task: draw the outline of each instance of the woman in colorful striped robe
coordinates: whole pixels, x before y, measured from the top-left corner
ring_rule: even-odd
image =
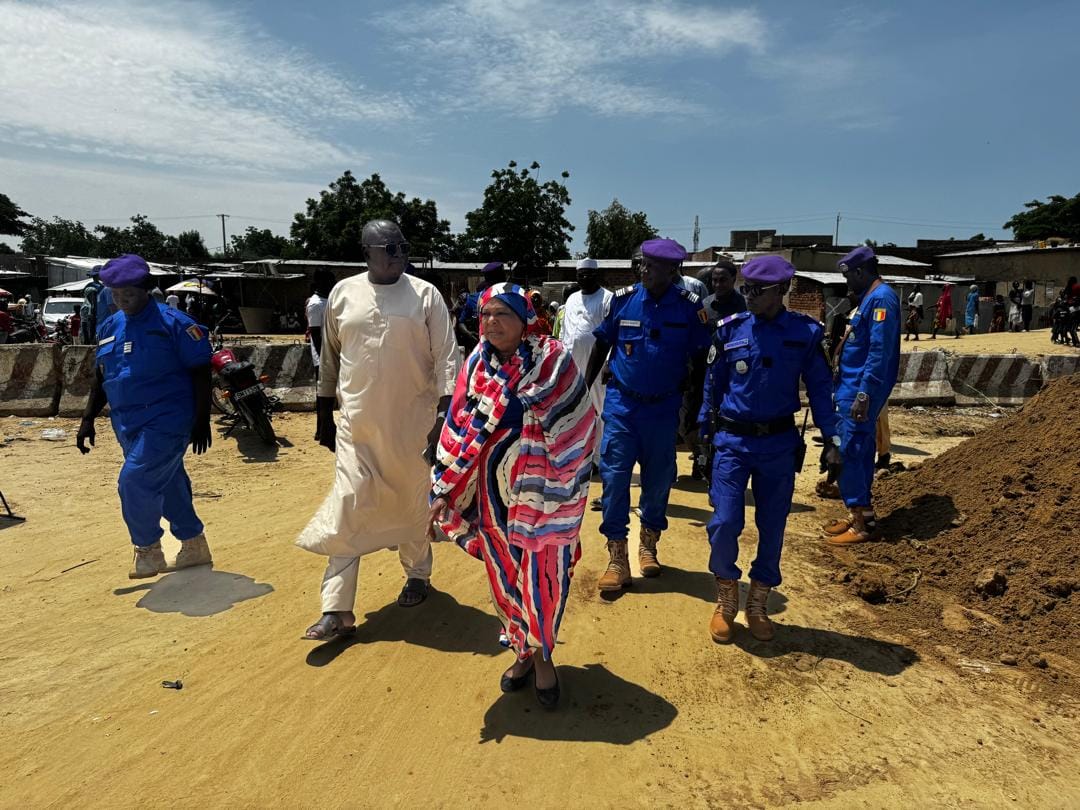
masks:
[[[507,692],[522,688],[533,670],[537,699],[548,709],[558,704],[559,686],[552,658],[575,564],[580,557],[579,532],[587,498],[595,429],[595,414],[581,373],[562,344],[547,336],[535,334],[536,314],[523,288],[505,282],[486,289],[480,300],[481,339],[461,372],[440,439],[433,475],[429,533],[438,525],[452,539],[485,564],[494,606],[517,660],[501,677],[500,687]]]

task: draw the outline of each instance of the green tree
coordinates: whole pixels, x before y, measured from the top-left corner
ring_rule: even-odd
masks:
[[[330,260],[362,261],[361,234],[364,223],[373,219],[389,219],[398,223],[412,246],[411,251],[415,256],[432,255],[442,257],[449,252],[452,243],[448,221],[439,219],[435,202],[431,200],[407,199],[403,193],[392,193],[377,173],[359,183],[350,171],[346,171],[315,199],[308,199],[305,212],[296,214],[290,229],[291,236],[306,255]]]
[[[94,230],[98,237],[98,256],[107,258],[126,253],[134,253],[149,261],[163,263],[174,263],[178,261],[178,247],[176,237],[168,237],[143,214],[136,214],[130,218],[131,225],[122,229],[113,226],[99,225]]]
[[[274,234],[270,229],[259,229],[253,226],[248,226],[243,234],[233,235],[231,239],[231,253],[233,257],[242,261],[258,260],[268,258],[283,258],[289,253],[292,244],[288,238]]]
[[[28,254],[63,256],[68,255],[91,256],[100,256],[98,239],[81,222],[54,217],[51,221],[34,216],[23,234],[22,243],[22,252]]]
[[[6,243],[0,242],[0,255],[10,255],[15,253],[14,249]]]
[[[1052,195],[1044,202],[1033,200],[1024,204],[1025,210],[1014,215],[1002,226],[1007,229],[1012,229],[1015,239],[1022,241],[1029,241],[1045,239],[1052,237],[1062,237],[1073,241],[1080,240],[1080,193],[1070,198],[1059,195]]]
[[[180,264],[198,263],[208,261],[210,257],[210,253],[205,244],[201,232],[194,230],[184,231],[175,236],[166,236],[164,249],[169,262]]]
[[[574,227],[565,217],[565,210],[571,203],[567,187],[557,180],[538,182],[540,164],[534,161],[528,169],[517,169],[517,163],[511,160],[506,168],[491,172],[492,181],[485,190],[483,205],[466,215],[467,228],[463,238],[478,257],[516,262],[525,276],[560,259],[569,258],[568,244]],[[569,172],[563,171],[560,176],[564,180],[569,177]]]
[[[23,210],[6,195],[0,192],[0,234],[22,236],[30,225],[21,219],[30,215]]]
[[[657,230],[650,225],[644,212],[633,213],[614,198],[612,203],[602,211],[589,210],[586,237],[587,255],[596,258],[630,259],[635,249],[643,242],[657,236]]]

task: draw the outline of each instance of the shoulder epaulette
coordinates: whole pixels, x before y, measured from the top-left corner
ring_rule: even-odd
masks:
[[[694,304],[698,304],[701,300],[699,295],[683,287],[678,287],[680,295]]]
[[[730,315],[720,320],[717,325],[718,328],[733,322],[741,318],[748,317],[750,313],[746,311],[741,312]]]
[[[619,289],[615,291],[614,296],[617,297],[623,297],[632,294],[635,290],[635,286],[628,286]]]

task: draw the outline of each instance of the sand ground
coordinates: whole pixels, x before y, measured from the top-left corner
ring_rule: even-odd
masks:
[[[929,340],[929,333],[921,333],[919,341],[901,341],[901,352],[941,350],[957,354],[1023,354],[1033,358],[1043,355],[1080,355],[1080,349],[1051,342],[1049,328],[1027,332],[1013,333],[1007,332],[964,335],[957,339],[950,335],[939,334],[935,340]]]
[[[313,645],[300,636],[317,614],[323,560],[291,545],[332,481],[332,456],[312,442],[313,416],[288,413],[275,420],[284,446],[268,451],[247,434],[217,439],[209,454],[187,461],[217,565],[133,583],[125,577],[131,559],[114,489],[120,450],[103,421],[94,453],[83,459],[71,442],[44,442],[42,427],[77,428],[72,420],[0,420],[0,485],[26,524],[0,523],[0,807],[170,807],[586,806],[761,807],[801,803],[826,807],[1076,807],[1080,801],[1077,705],[1046,705],[1017,670],[960,666],[951,651],[925,647],[918,627],[894,636],[875,625],[874,613],[821,568],[817,526],[840,507],[814,498],[811,466],[800,476],[785,549],[785,581],[771,601],[780,628],[773,644],[756,643],[743,630],[732,645],[717,646],[706,633],[714,596],[703,526],[710,512],[701,485],[681,482],[674,490],[660,553],[666,572],[606,602],[594,588],[606,559],[593,511],[587,514],[583,548],[556,654],[565,695],[559,712],[540,711],[530,691],[502,696],[496,682],[511,658],[500,646],[481,565],[450,545],[435,548],[434,594],[415,610],[395,607],[403,575],[391,551],[364,558],[357,611],[360,628],[353,642]],[[896,460],[915,461],[961,440],[919,428],[919,413],[900,412],[893,419]],[[754,535],[751,503],[743,556],[750,559]],[[162,680],[180,678],[183,691],[163,689]]]

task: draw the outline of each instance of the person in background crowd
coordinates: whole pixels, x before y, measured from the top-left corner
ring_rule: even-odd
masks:
[[[32,292],[28,291],[24,298],[24,306],[23,317],[29,320],[33,320],[37,313],[36,307],[33,299]]]
[[[1023,292],[1019,282],[1013,281],[1008,296],[1009,300],[1008,311],[1008,329],[1012,332],[1019,332],[1023,329],[1022,322],[1021,307]]]
[[[166,305],[173,309],[179,309],[179,296],[174,292],[170,292],[167,296],[165,300]]]
[[[1033,316],[1034,292],[1034,282],[1030,280],[1025,280],[1021,297],[1021,318],[1023,331],[1029,332]]]
[[[100,265],[92,269],[89,273],[91,280],[83,289],[83,302],[80,309],[81,317],[81,340],[84,345],[96,345],[97,313],[100,293],[104,286],[100,281]]]
[[[499,679],[502,692],[520,690],[533,670],[536,697],[543,708],[554,708],[559,700],[559,682],[552,658],[574,568],[580,556],[579,532],[588,493],[596,415],[581,374],[564,344],[535,332],[536,315],[521,286],[505,283],[486,288],[480,300],[481,342],[460,373],[439,442],[432,478],[429,537],[433,538],[435,525],[485,565],[492,601],[517,660]]]
[[[96,376],[76,438],[77,448],[85,455],[95,444],[94,420],[108,403],[112,425],[125,457],[118,483],[122,513],[134,548],[134,565],[128,576],[133,579],[153,577],[165,571],[213,563],[202,523],[194,509],[191,484],[182,462],[189,443],[195,455],[210,449],[211,349],[206,330],[186,315],[158,304],[150,295],[152,283],[147,263],[138,255],[126,254],[105,263],[100,278],[114,293],[118,311],[97,325]],[[171,533],[182,543],[174,564],[167,564],[160,543],[162,518],[168,520]]]
[[[714,330],[719,320],[747,310],[746,300],[735,288],[735,282],[738,271],[734,262],[724,257],[708,269],[711,293],[704,299],[704,306],[709,317],[711,326]]]
[[[838,361],[834,375],[834,399],[837,411],[843,466],[839,478],[839,487],[842,498],[849,511],[849,517],[831,523],[824,528],[827,542],[836,545],[846,545],[880,538],[880,530],[872,504],[877,418],[886,403],[898,377],[900,348],[900,303],[896,294],[879,275],[877,259],[872,249],[865,246],[856,249],[841,259],[839,266],[851,291],[858,299],[858,307],[853,311],[839,349]]]
[[[0,299],[0,344],[6,343],[14,329],[14,322],[11,315],[8,310],[9,308],[9,300],[6,296]]]
[[[709,627],[712,639],[720,644],[733,640],[739,606],[739,537],[745,525],[745,491],[749,482],[753,493],[758,534],[757,554],[750,568],[750,585],[745,614],[750,633],[761,642],[773,639],[774,627],[766,612],[769,592],[781,583],[780,561],[787,518],[791,508],[796,475],[801,470],[804,447],[793,415],[801,410],[799,380],[804,382],[816,425],[823,432],[827,464],[837,469],[842,464],[836,414],[833,409],[830,365],[824,350],[824,334],[818,322],[804,314],[787,310],[782,303],[796,269],[780,256],[765,256],[752,259],[742,268],[749,310],[721,319],[708,356],[709,364],[704,400],[698,419],[703,438],[715,446],[709,498],[714,510],[707,527],[711,551],[708,566],[717,583],[717,602]]]
[[[542,294],[540,290],[534,289],[529,292],[530,301],[536,314],[536,332],[541,335],[550,336],[552,332],[552,326],[545,306],[544,305]]]
[[[427,598],[433,556],[426,534],[431,463],[457,377],[459,355],[449,311],[436,287],[404,272],[409,246],[396,222],[375,219],[364,225],[361,238],[367,271],[344,279],[332,288],[324,312],[316,407],[324,411],[320,443],[335,454],[335,477],[331,490],[296,542],[299,547],[328,558],[321,586],[321,618],[304,632],[306,640],[321,641],[354,631],[360,557],[381,549],[396,549],[406,580],[396,603],[403,608],[415,607]],[[341,404],[336,421],[334,415],[335,403]]]
[[[689,275],[683,274],[681,267],[675,285],[694,293],[702,302],[709,294],[709,290],[707,284],[702,281],[695,275]]]
[[[973,335],[977,333],[978,329],[978,318],[979,290],[977,284],[972,284],[966,297],[965,308],[965,327],[969,335]]]
[[[953,285],[946,283],[943,287],[940,295],[935,305],[935,312],[930,339],[935,341],[938,330],[947,331],[952,330],[956,339],[960,338],[960,330],[953,313],[952,293]]]
[[[164,303],[165,297],[159,285],[155,284],[153,288],[150,293],[152,298],[158,303]]]
[[[286,331],[294,334],[301,331],[301,321],[298,309],[293,307],[288,310],[286,317]]]
[[[478,304],[480,296],[485,288],[506,281],[506,270],[503,262],[494,261],[486,264],[481,270],[481,281],[476,291],[472,293],[463,292],[459,297],[455,312],[455,333],[458,344],[468,355],[477,344],[479,340]]]
[[[563,292],[563,304],[557,311],[552,327],[552,336],[558,339],[562,340],[566,313],[566,304],[571,296],[580,289],[579,285],[575,282],[567,286]]]
[[[994,299],[994,303],[992,311],[992,317],[989,332],[991,333],[1004,332],[1006,321],[1006,305],[1004,296],[997,294]]]
[[[905,323],[905,330],[904,341],[908,341],[909,338],[913,333],[915,342],[919,340],[919,326],[920,316],[919,314],[920,308],[909,302],[908,309],[908,314]]]
[[[1073,347],[1080,347],[1080,337],[1078,337],[1078,327],[1080,327],[1080,285],[1077,281],[1077,277],[1073,276],[1069,278],[1062,293],[1064,315],[1063,322],[1063,339],[1067,344],[1070,340]]]
[[[908,298],[908,305],[916,307],[917,311],[918,319],[920,323],[924,316],[924,297],[919,285],[915,285]]]
[[[698,295],[676,285],[679,267],[686,258],[686,250],[672,239],[652,239],[641,244],[641,283],[616,291],[602,323],[594,332],[596,339],[587,367],[586,381],[591,388],[610,356],[610,372],[604,404],[604,428],[600,461],[603,519],[599,531],[606,538],[610,561],[597,586],[603,592],[617,592],[631,583],[628,547],[631,477],[636,464],[641,469],[639,565],[642,576],[657,577],[662,570],[657,558],[658,542],[667,525],[666,509],[676,470],[676,432],[688,362],[702,362],[711,338],[707,314]]]
[[[73,345],[79,345],[81,338],[81,305],[74,305],[72,314],[68,319],[68,329]]]
[[[308,334],[313,365],[318,379],[322,341],[322,334],[327,300],[335,282],[333,274],[327,271],[317,271],[311,286],[311,294],[305,304],[305,313],[308,326]],[[315,441],[320,441],[325,414],[323,410],[316,409],[316,420]]]

